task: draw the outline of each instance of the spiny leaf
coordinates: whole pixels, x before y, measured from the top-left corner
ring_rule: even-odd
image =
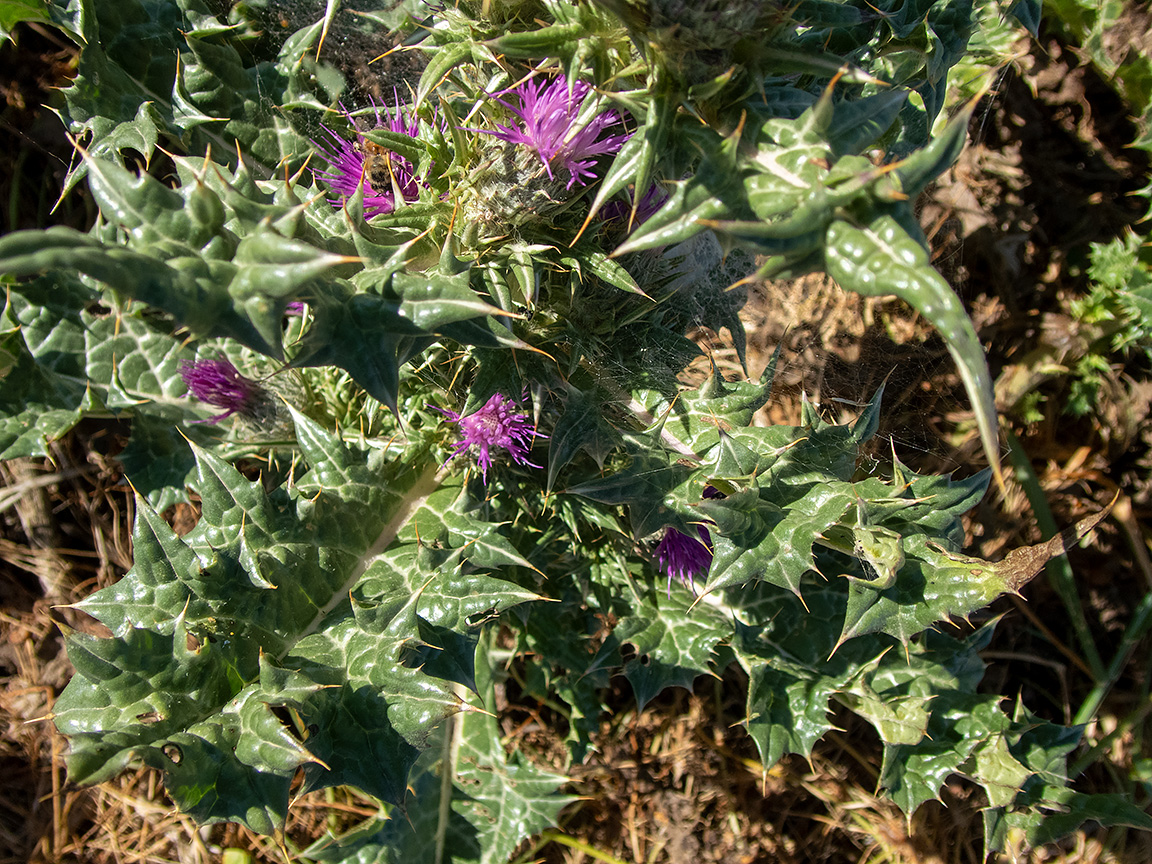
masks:
[[[375,564],[370,561],[397,537],[401,525],[435,488],[434,474],[365,459],[309,421],[297,418],[297,433],[311,468],[291,493],[281,488],[269,495],[214,455],[195,447],[202,520],[185,538],[178,538],[144,501],[138,501],[137,563],[123,581],[87,600],[84,608],[113,627],[112,639],[72,639],[78,672],[57,705],[56,722],[73,740],[71,768],[78,779],[93,778],[137,755],[175,777],[172,793],[181,806],[206,819],[231,818],[266,832],[283,819],[291,770],[304,763],[308,787],[348,782],[394,802],[402,799],[410,767],[434,725],[459,707],[448,685],[399,663],[405,645],[422,643],[420,622],[456,628],[478,611],[501,609],[531,596],[494,586],[489,597],[453,582],[452,569],[436,574],[444,588],[413,584],[422,568],[385,562],[420,559],[402,545]],[[293,707],[312,734],[298,749],[258,703],[284,705],[264,689],[274,679],[281,691],[287,670],[295,670]]]
[[[924,535],[918,534],[903,538],[907,562],[897,575],[896,584],[879,592],[854,582],[850,585],[848,608],[840,641],[868,632],[884,632],[905,641],[934,623],[956,617],[964,618],[989,604],[1000,594],[1016,592],[1042,570],[1050,558],[1065,551],[1069,543],[1091,530],[1109,512],[1107,507],[1044,543],[1012,550],[1002,562],[992,563],[951,552],[933,545]]]
[[[855,500],[845,490],[826,487],[815,487],[797,501],[790,502],[786,509],[763,500],[756,491],[732,495],[723,500],[702,502],[700,509],[717,523],[717,531],[713,534],[714,556],[706,588],[708,592],[761,579],[799,594],[801,581],[814,565],[813,546],[818,537],[841,518]]]
[[[490,569],[497,569],[510,566],[533,568],[530,563],[499,530],[500,526],[484,520],[479,513],[482,504],[473,498],[466,487],[456,482],[449,481],[424,501],[401,536],[407,539],[418,539],[422,535],[426,542],[445,543],[451,548],[460,549],[464,557],[475,566]]]
[[[796,663],[782,663],[774,644],[761,641],[757,629],[738,624],[733,646],[736,657],[749,675],[745,725],[757,747],[765,772],[785,754],[794,752],[808,757],[814,745],[832,726],[828,718],[829,702],[842,683],[833,676],[819,674]],[[778,595],[778,602],[808,625],[820,620],[801,617],[811,614],[790,595]],[[781,632],[777,638],[787,638]]]
[[[551,489],[560,470],[571,461],[580,450],[585,450],[600,465],[617,444],[618,436],[605,421],[595,401],[585,396],[580,390],[569,388],[564,412],[558,420],[550,436],[549,447],[547,489]]]
[[[19,23],[32,21],[40,23],[52,23],[51,18],[48,13],[45,0],[0,0],[0,40],[9,38],[14,27]]]
[[[994,472],[999,475],[999,448],[996,430],[996,409],[993,403],[993,389],[984,354],[972,324],[956,296],[939,275],[929,265],[927,252],[921,242],[890,214],[883,214],[865,226],[856,226],[844,221],[834,221],[827,230],[825,254],[829,273],[842,287],[867,296],[894,294],[908,302],[925,316],[941,334],[956,362],[975,412],[985,452]]]
[[[937,798],[939,791],[950,775],[959,772],[967,774],[981,784],[996,801],[1003,801],[1011,782],[1018,788],[1031,773],[1008,753],[1004,737],[1012,723],[999,709],[999,697],[942,693],[932,704],[932,716],[927,729],[927,739],[914,746],[903,744],[886,745],[881,773],[881,782],[893,799],[907,815],[911,815],[923,802]]]
[[[330,862],[354,860],[374,864],[435,864],[441,849],[450,851],[452,861],[497,864],[507,861],[521,840],[554,824],[561,809],[575,798],[555,793],[566,778],[541,769],[516,756],[506,757],[495,717],[485,711],[469,711],[449,722],[434,748],[419,763],[404,807],[394,809],[387,818],[372,819],[347,838],[320,841],[302,853],[307,860]],[[477,654],[479,688],[485,707],[495,707],[486,638]],[[443,801],[444,792],[450,793],[450,801]]]
[[[731,635],[732,621],[707,603],[694,607],[692,595],[682,586],[676,586],[668,597],[657,588],[638,600],[632,615],[622,618],[601,651],[601,656],[612,656],[626,648],[630,656],[623,662],[623,672],[633,689],[639,710],[666,688],[676,685],[691,690],[695,677],[712,672],[710,662],[717,644]]]

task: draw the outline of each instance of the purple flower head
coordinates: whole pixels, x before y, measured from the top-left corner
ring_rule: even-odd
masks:
[[[477,459],[485,483],[488,468],[493,464],[494,451],[505,450],[517,464],[537,468],[542,467],[527,460],[533,440],[538,434],[533,429],[528,415],[517,410],[519,406],[517,402],[496,392],[480,409],[465,417],[453,412],[438,408],[434,408],[459,426],[461,438],[447,462],[474,446],[478,449]]]
[[[710,536],[706,528],[698,527],[699,540],[672,528],[668,528],[653,553],[654,561],[658,570],[668,577],[668,590],[670,595],[673,577],[678,578],[683,585],[692,586],[696,577],[707,573],[713,558]]]
[[[675,576],[685,585],[692,587],[696,576],[708,573],[713,557],[713,549],[710,535],[707,529],[702,526],[697,526],[698,540],[673,528],[666,528],[664,536],[654,551],[653,556],[657,569],[667,575],[669,595],[671,591],[672,580]],[[722,499],[727,497],[712,485],[706,485],[701,496],[706,499]]]
[[[234,414],[251,417],[256,416],[264,395],[262,388],[255,382],[243,376],[228,360],[222,358],[193,361],[181,360],[181,375],[191,395],[201,401],[226,410],[222,413],[197,423],[216,423]]]
[[[284,314],[285,317],[303,317],[305,313],[305,305],[303,301],[292,301],[287,304]]]
[[[636,205],[636,215],[629,227],[630,231],[641,225],[657,212],[667,200],[668,196],[659,185],[652,185]],[[618,221],[627,223],[632,214],[632,207],[631,194],[628,202],[616,199],[607,203],[600,212],[602,218],[605,222]]]
[[[392,212],[400,204],[418,199],[420,182],[411,163],[406,159],[369,140],[358,130],[354,141],[345,140],[325,125],[324,130],[331,139],[330,143],[312,142],[328,164],[328,170],[315,172],[341,197],[328,202],[338,208],[363,185],[365,218]],[[382,115],[378,106],[374,106],[376,120],[375,127],[416,138],[419,132],[419,118],[408,119],[398,100],[390,113],[386,108]],[[395,191],[400,190],[402,200],[397,203]]]
[[[586,82],[578,81],[570,86],[566,78],[561,76],[551,79],[529,79],[506,93],[514,95],[519,104],[513,105],[494,94],[493,99],[508,108],[520,121],[520,127],[497,125],[498,131],[479,130],[505,141],[527,147],[539,156],[550,178],[554,180],[553,167],[558,164],[568,171],[567,189],[578,183],[583,186],[594,179],[595,157],[615,153],[630,136],[625,132],[603,136],[608,129],[620,123],[620,117],[615,110],[602,111],[581,128],[576,129],[576,121],[591,88]]]

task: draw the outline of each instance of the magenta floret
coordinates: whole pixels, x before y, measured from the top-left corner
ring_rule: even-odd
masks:
[[[516,401],[496,392],[480,409],[469,415],[465,416],[439,408],[434,408],[460,427],[460,440],[448,461],[473,447],[477,450],[477,462],[481,469],[484,481],[495,456],[502,450],[507,453],[517,464],[537,468],[542,467],[528,460],[533,437],[543,437],[534,431],[529,415],[520,411]]]
[[[324,125],[331,142],[312,142],[328,164],[328,170],[316,172],[340,198],[328,202],[339,208],[363,186],[365,219],[393,212],[399,204],[415,201],[419,195],[420,181],[410,161],[373,143],[357,130],[355,141],[348,141]],[[409,118],[398,101],[392,110],[375,108],[376,127],[413,138],[419,137],[420,121],[415,117]],[[402,201],[396,202],[396,188],[401,192]]]
[[[666,529],[664,536],[654,551],[653,556],[657,569],[668,578],[668,589],[670,594],[673,578],[678,578],[685,586],[692,587],[696,577],[707,573],[713,557],[709,532],[704,527],[697,527],[699,540],[672,528]]]
[[[627,223],[630,231],[641,225],[654,215],[664,204],[668,198],[667,194],[657,185],[652,185],[636,204],[635,219],[632,218],[632,204],[618,199],[608,202],[600,211],[601,217],[605,222],[616,221]]]
[[[193,361],[182,360],[180,374],[191,395],[200,401],[226,410],[222,413],[202,421],[193,421],[203,423],[216,423],[234,414],[251,417],[256,415],[263,396],[263,390],[258,384],[242,375],[228,360],[222,358]]]
[[[515,97],[517,105],[496,96],[492,98],[512,111],[520,121],[520,127],[497,125],[497,131],[479,130],[511,143],[525,146],[537,154],[542,161],[550,179],[554,179],[553,168],[558,164],[568,171],[567,189],[576,184],[585,185],[596,177],[593,171],[597,157],[617,152],[630,135],[624,131],[605,135],[611,127],[619,125],[620,117],[614,109],[599,113],[580,129],[576,127],[577,118],[592,87],[580,80],[571,85],[563,76],[551,79],[532,78],[504,93]]]

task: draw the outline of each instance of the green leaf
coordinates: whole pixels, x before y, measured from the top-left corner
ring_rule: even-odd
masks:
[[[448,851],[452,861],[497,864],[507,861],[523,839],[555,824],[560,811],[576,798],[556,793],[566,778],[533,766],[517,754],[506,756],[495,716],[489,712],[495,708],[487,649],[477,651],[478,675],[485,711],[471,710],[448,722],[434,747],[421,762],[403,809],[397,808],[386,818],[370,820],[346,838],[320,841],[303,852],[304,859],[321,862],[354,860],[374,864],[434,864]],[[438,758],[438,770],[430,757]]]
[[[463,814],[476,831],[481,864],[500,864],[508,859],[523,839],[555,824],[561,810],[574,800],[576,796],[556,794],[558,789],[568,778],[536,767],[517,755],[509,757],[505,754],[500,728],[494,715],[495,698],[490,677],[491,661],[486,650],[477,654],[478,665],[485,673],[478,683],[488,713],[468,712],[460,718],[460,747],[456,764],[456,787],[464,793],[458,797],[454,789],[453,810]]]
[[[467,41],[454,41],[430,50],[434,53],[422,73],[413,107],[418,109],[435,87],[458,66],[473,58],[476,48]]]
[[[688,445],[698,454],[703,454],[719,442],[721,433],[748,426],[753,416],[768,402],[772,389],[774,365],[770,364],[765,370],[759,381],[726,383],[715,370],[708,383],[698,391],[684,391],[670,404],[662,400],[648,406],[652,412],[659,415],[668,412],[663,428]]]
[[[77,422],[86,410],[98,406],[79,371],[83,341],[74,309],[62,316],[56,309],[41,310],[27,307],[19,293],[10,290],[0,325],[0,459],[47,454],[48,442],[61,436]],[[84,290],[73,280],[40,279],[26,285],[29,291],[60,288],[62,293],[80,293]]]
[[[616,447],[619,437],[605,421],[597,403],[575,388],[569,388],[564,411],[557,421],[549,440],[548,475],[546,489],[551,490],[560,471],[565,465],[569,464],[580,450],[584,450],[602,467],[608,454]]]
[[[0,459],[48,455],[48,443],[64,435],[83,415],[86,408],[95,407],[89,400],[89,391],[65,384],[55,377],[45,375],[28,352],[18,333],[0,335],[0,358],[6,368],[0,390]]]
[[[406,646],[423,644],[421,622],[457,633],[478,612],[498,611],[534,596],[493,579],[479,592],[454,569],[423,561],[418,545],[397,540],[403,526],[437,488],[436,470],[383,461],[349,449],[311,421],[297,417],[297,438],[310,469],[291,488],[266,493],[226,463],[194,446],[198,466],[194,486],[203,503],[200,524],[179,539],[147,503],[137,499],[136,564],[124,580],[84,601],[83,608],[109,625],[114,635],[107,640],[76,636],[69,644],[78,671],[59,702],[55,720],[72,741],[71,771],[78,781],[100,779],[137,756],[174,777],[170,792],[181,807],[205,819],[231,819],[268,832],[282,822],[292,770],[304,764],[307,788],[349,783],[395,803],[403,799],[409,769],[436,724],[459,708],[449,685],[400,662]],[[257,704],[293,707],[301,729],[287,729]],[[291,703],[280,691],[292,679]]]
[[[894,172],[904,193],[908,198],[915,199],[929,184],[952,166],[959,157],[967,140],[968,126],[977,101],[973,100],[949,121],[943,132],[926,146],[898,163]]]
[[[832,641],[826,632],[821,639],[819,632],[827,614],[836,614],[831,606],[826,609],[821,599],[810,598],[806,609],[794,595],[774,589],[762,589],[757,592],[758,602],[773,609],[776,617],[770,626],[770,636],[761,635],[761,628],[737,625],[733,647],[736,657],[749,676],[745,725],[757,747],[765,772],[789,752],[809,756],[813,746],[832,726],[828,718],[829,702],[842,684],[843,671],[836,673],[805,661],[813,659],[809,646],[820,652],[820,643]]]
[[[32,21],[42,23],[52,23],[45,0],[0,0],[0,40],[10,38],[13,28],[19,23]]]
[[[848,686],[837,694],[837,699],[875,727],[883,743],[887,745],[915,745],[924,739],[929,720],[931,703],[935,697],[935,693],[899,693],[890,695],[877,692],[865,678],[873,676],[882,658],[878,658],[858,671]]]
[[[348,371],[360,386],[381,403],[396,411],[400,361],[398,356],[403,340],[409,337],[421,335],[422,331],[400,314],[397,305],[378,296],[367,294],[346,294],[341,302],[320,302],[311,327],[300,344],[298,357],[290,365],[297,367],[337,366]]]
[[[11,233],[0,239],[0,270],[17,275],[32,275],[52,268],[75,269],[127,294],[171,313],[179,320],[208,336],[229,336],[258,350],[271,353],[271,349],[250,323],[230,308],[223,285],[207,283],[195,277],[207,275],[207,269],[193,262],[192,272],[182,269],[189,259],[173,259],[169,265],[150,256],[119,247],[106,246],[98,240],[63,227],[55,227],[43,232],[31,231]]]
[[[417,534],[429,540],[460,550],[465,559],[475,566],[487,569],[497,569],[514,566],[532,569],[531,563],[515,549],[510,540],[501,532],[499,524],[484,521],[481,517],[481,505],[457,479],[446,483],[429,497],[413,515],[410,531],[406,528],[402,535],[405,539],[418,540]],[[520,590],[506,584],[514,596],[520,595]],[[531,599],[533,595],[524,593],[523,599]]]
[[[985,788],[993,802],[1008,800],[1031,773],[1009,754],[1005,737],[1011,722],[999,709],[1000,697],[943,693],[931,704],[932,716],[927,728],[927,739],[914,746],[906,744],[886,744],[880,782],[905,813],[910,815],[925,801],[937,798],[939,790],[951,775],[958,772],[970,775]]]
[[[696,676],[713,673],[711,663],[717,644],[731,637],[732,620],[708,604],[694,604],[692,594],[682,586],[675,586],[667,593],[655,587],[637,600],[631,615],[623,617],[601,650],[601,657],[615,657],[622,653],[628,654],[623,663],[623,673],[632,687],[639,711],[667,687],[678,686],[691,690]]]
[[[491,315],[502,315],[502,311],[483,300],[470,286],[470,272],[466,271],[451,275],[432,275],[430,279],[398,272],[392,279],[392,285],[402,298],[398,313],[421,329],[434,332],[448,324]]]
[[[1028,847],[1035,848],[1055,842],[1077,831],[1086,822],[1095,822],[1104,827],[1125,826],[1144,831],[1152,830],[1152,817],[1132,801],[1128,795],[1116,793],[1069,793],[1061,798],[1059,810],[1010,812],[1006,813],[1001,809],[985,810],[985,842],[988,849],[1002,848],[1004,835],[1009,827],[1023,831]]]
[[[714,556],[706,587],[707,592],[758,580],[782,587],[799,594],[802,579],[814,566],[813,545],[819,537],[842,517],[855,500],[847,490],[829,485],[814,487],[798,500],[789,503],[787,509],[762,500],[756,490],[730,495],[721,501],[704,501],[699,509],[717,524],[717,531],[713,533]]]
[[[563,492],[582,496],[606,504],[627,504],[633,531],[638,539],[652,534],[669,524],[679,524],[683,527],[682,516],[676,516],[677,500],[684,497],[684,488],[691,472],[686,466],[669,465],[648,456],[638,448],[629,467],[602,479],[590,481],[567,488]]]
[[[894,585],[877,591],[875,587],[854,582],[849,586],[849,600],[840,642],[865,633],[882,632],[894,636],[904,642],[937,622],[965,616],[988,605],[996,597],[1008,590],[1008,582],[989,565],[976,563],[975,559],[962,559],[929,546],[922,534],[903,538],[906,562],[897,575]]]
[[[907,91],[891,89],[857,100],[836,103],[832,121],[827,138],[836,157],[861,153],[876,142],[893,124],[909,95]]]
[[[1038,37],[1039,26],[1041,19],[1041,5],[1040,0],[1015,0],[1009,10],[1011,15],[1031,33],[1033,37]]]
[[[972,403],[985,452],[994,472],[999,473],[999,452],[996,411],[991,380],[983,350],[971,321],[957,297],[929,263],[928,254],[919,238],[913,235],[892,215],[883,214],[865,226],[856,226],[844,221],[834,221],[827,230],[825,255],[829,274],[844,288],[868,296],[895,294],[918,310],[940,332],[954,359]]]

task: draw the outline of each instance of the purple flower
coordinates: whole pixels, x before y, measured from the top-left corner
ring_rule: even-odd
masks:
[[[180,373],[191,395],[201,401],[226,410],[222,413],[197,423],[216,423],[234,414],[255,418],[264,399],[264,392],[257,383],[243,376],[228,360],[221,358],[194,361],[182,360]]]
[[[636,214],[635,219],[631,221],[628,227],[632,230],[641,225],[657,212],[667,200],[668,196],[659,185],[652,185],[636,205]],[[617,199],[608,202],[600,211],[601,217],[605,222],[618,221],[628,223],[632,215],[632,195],[627,202]]]
[[[528,147],[541,159],[550,179],[554,179],[553,167],[558,164],[568,171],[567,190],[577,183],[584,185],[594,178],[595,157],[615,153],[629,137],[629,133],[622,132],[601,137],[610,128],[620,123],[620,116],[613,110],[602,111],[581,128],[575,129],[577,118],[592,87],[585,82],[578,81],[569,86],[569,82],[562,76],[550,80],[529,79],[506,93],[515,94],[518,104],[513,105],[495,95],[493,99],[508,108],[521,122],[519,128],[497,124],[498,131],[478,130],[508,142]]]
[[[713,558],[710,536],[705,528],[697,527],[699,539],[693,538],[673,528],[667,528],[663,537],[653,553],[654,561],[658,570],[668,576],[668,590],[670,595],[673,577],[679,578],[681,583],[691,587],[696,577],[707,573]]]
[[[340,198],[328,202],[339,208],[363,186],[365,218],[392,212],[400,204],[418,199],[420,182],[411,163],[406,159],[369,140],[357,130],[355,141],[347,141],[325,126],[324,130],[331,139],[331,144],[312,141],[328,164],[330,170],[317,173]],[[375,105],[376,127],[414,138],[418,138],[419,118],[409,120],[398,101],[390,114],[386,108],[383,115]],[[403,199],[397,203],[395,192],[398,188]]]
[[[708,572],[713,558],[713,549],[709,531],[702,526],[697,526],[699,541],[673,528],[666,528],[664,536],[654,551],[653,555],[656,567],[668,577],[668,590],[671,594],[672,579],[677,576],[684,585],[692,587],[695,577]],[[706,499],[722,499],[727,496],[710,484],[703,489],[702,497]]]
[[[483,478],[486,483],[486,472],[493,462],[493,450],[504,449],[518,465],[540,468],[526,458],[530,451],[533,438],[538,434],[533,430],[528,414],[518,411],[518,403],[496,392],[480,409],[465,417],[453,412],[433,407],[459,426],[461,438],[447,462],[474,446],[478,449],[477,461],[481,468]]]
[[[284,314],[285,317],[303,317],[305,313],[305,305],[303,301],[292,301],[287,304]]]

